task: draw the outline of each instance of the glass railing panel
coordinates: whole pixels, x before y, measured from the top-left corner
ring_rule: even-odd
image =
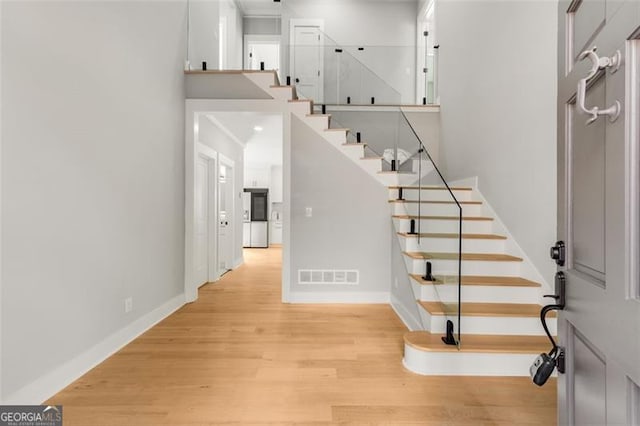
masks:
[[[353,105],[347,106],[325,106],[325,112],[331,114],[331,128],[349,128],[348,142],[355,143],[359,135],[360,142],[366,144],[366,156],[382,157],[382,170],[400,172],[403,178],[414,179],[404,191],[404,210],[415,222],[415,238],[419,241],[418,250],[410,254],[422,262],[420,273],[424,280],[432,283],[435,296],[429,307],[443,315],[450,332],[441,334],[443,338],[448,338],[448,343],[460,347],[461,341],[460,309],[460,290],[462,266],[462,208],[425,147],[430,141],[422,141],[400,108],[378,106],[374,107]]]
[[[396,144],[396,154],[393,167],[400,171],[412,171],[415,175],[415,182],[411,187],[412,197],[405,202],[407,213],[415,219],[416,227],[415,231],[421,252],[418,256],[424,260],[424,265],[421,271],[423,279],[433,283],[436,299],[430,308],[440,312],[446,319],[446,332],[443,338],[446,343],[460,347],[461,341],[460,337],[461,329],[460,318],[461,304],[462,248],[463,217],[461,205],[438,168],[422,141],[403,112],[400,109],[397,115],[398,121]],[[405,160],[408,155],[411,160]]]
[[[370,105],[372,102],[376,104],[399,105],[403,98],[398,91],[360,60],[354,52],[361,52],[355,47],[346,47],[337,43],[330,37],[318,30],[318,38],[309,38],[308,42],[299,41],[283,50],[294,56],[289,61],[292,68],[288,70],[292,83],[296,85],[299,92],[318,104],[337,105]]]

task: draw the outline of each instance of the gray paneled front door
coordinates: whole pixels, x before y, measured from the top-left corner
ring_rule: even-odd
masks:
[[[557,268],[566,275],[567,291],[566,308],[559,316],[559,339],[566,352],[566,374],[559,374],[559,424],[586,425],[640,425],[640,287],[638,273],[639,220],[638,195],[639,188],[640,62],[640,1],[579,0],[559,2],[558,140],[558,239],[566,243],[566,264]],[[591,115],[584,113],[580,106],[582,98]],[[620,106],[620,115],[614,121],[616,101]],[[610,58],[608,62],[603,60],[591,71],[598,58]],[[591,74],[582,91],[580,81]],[[611,107],[609,115],[598,114]],[[595,53],[581,54],[596,47]]]

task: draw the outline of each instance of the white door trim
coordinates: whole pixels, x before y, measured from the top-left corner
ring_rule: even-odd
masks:
[[[232,210],[230,215],[232,223],[231,228],[227,227],[227,231],[230,235],[227,237],[230,241],[230,245],[231,255],[226,256],[232,260],[228,268],[230,271],[235,261],[235,243],[236,211],[237,205],[235,195],[236,185],[235,178],[232,174],[231,178],[232,206]],[[229,166],[235,175],[235,162],[219,152],[218,157],[217,170],[219,174],[220,165]],[[216,280],[220,279],[221,275],[220,266],[220,255],[219,240],[216,243],[217,250],[216,251],[215,262]],[[216,234],[219,238],[219,232],[217,232],[219,228],[219,211],[217,206],[215,213],[215,224]],[[217,187],[217,195],[222,197],[219,179],[217,175],[215,180]]]
[[[199,142],[199,126],[200,120],[207,119],[203,114],[197,113],[190,114],[187,110],[186,122],[185,155],[185,276],[184,287],[185,299],[186,303],[197,301],[198,288],[201,283],[197,283],[195,279],[195,240],[194,236],[195,228],[195,178],[197,158],[201,156],[207,158],[217,166],[217,152]],[[213,243],[217,246],[215,226],[209,226],[209,248]],[[215,216],[216,206],[215,194],[208,199],[210,208],[209,217],[209,221],[213,212]],[[210,189],[216,190],[217,186],[213,185]],[[213,173],[214,180],[218,173]],[[213,200],[213,209],[210,207]],[[216,224],[215,220],[209,223]],[[209,267],[209,277],[211,268]],[[211,184],[211,175],[209,180]],[[208,262],[211,263],[211,257]]]
[[[289,24],[289,73],[292,79],[295,80],[295,56],[294,52],[295,40],[295,27],[300,26],[317,27],[323,35],[324,33],[324,19],[290,19]],[[318,80],[318,92],[322,100],[324,91],[324,75],[322,71],[320,78]],[[324,64],[324,59],[323,55],[320,55],[320,69],[323,70]],[[321,47],[325,42],[324,37],[322,34],[320,42]],[[295,86],[295,81],[292,81],[292,86]]]
[[[200,99],[187,99],[185,103],[185,165],[185,182],[186,188],[185,199],[186,205],[185,210],[186,236],[193,232],[193,223],[189,224],[189,219],[193,214],[193,194],[195,141],[197,136],[198,124],[196,117],[209,113],[235,111],[278,113],[283,115],[283,135],[284,139],[283,152],[283,210],[284,218],[283,231],[282,300],[286,304],[290,299],[291,273],[290,269],[291,261],[291,219],[292,215],[291,206],[291,113],[288,108],[281,103],[270,100],[222,100]],[[188,293],[189,269],[185,267],[185,302],[194,302],[197,298],[197,292]],[[184,257],[188,259],[190,247],[187,244]]]

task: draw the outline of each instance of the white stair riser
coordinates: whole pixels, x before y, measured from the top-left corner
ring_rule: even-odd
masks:
[[[274,86],[276,84],[275,75],[276,74],[268,72],[260,73],[255,73],[243,73],[243,75],[265,91],[270,93],[271,86]]]
[[[437,238],[421,237],[418,244],[418,237],[409,237],[399,236],[401,246],[403,251],[416,252],[457,252],[459,243],[458,238]],[[463,252],[482,253],[503,253],[505,249],[505,240],[483,239],[462,239]]]
[[[420,216],[458,216],[460,210],[456,204],[421,203],[420,206],[416,203],[390,203],[393,208],[393,214],[400,215],[404,214],[413,215],[418,215],[418,211],[420,208]],[[482,216],[482,205],[476,204],[463,204],[462,206],[463,216]]]
[[[289,102],[289,110],[294,114],[306,122],[306,116],[311,113],[310,105],[309,102]]]
[[[473,302],[478,303],[531,303],[538,299],[538,289],[534,287],[481,286],[473,286],[463,285],[460,294],[461,294],[463,303]],[[435,285],[424,284],[420,284],[411,278],[414,294],[418,296],[419,300],[426,301],[437,301],[449,303],[457,303],[458,299],[458,287],[456,283]]]
[[[490,261],[468,261],[466,260],[462,262],[462,275],[489,276],[519,276],[521,262],[516,262],[510,261],[506,262]],[[458,268],[458,260],[429,260],[432,265],[432,273],[435,275],[453,275],[457,274]],[[424,274],[427,260],[417,259],[412,259],[405,255],[404,257],[408,272],[415,274]]]
[[[405,344],[403,364],[409,370],[420,375],[452,375],[475,376],[529,376],[529,367],[539,353],[523,354],[495,353],[453,352],[435,352],[421,351]]]
[[[352,145],[339,145],[339,149],[343,152],[343,154],[352,160],[356,163],[360,163],[360,159],[364,156],[364,147],[360,146]]]
[[[361,158],[358,162],[361,167],[366,170],[373,175],[377,174],[381,169],[381,161],[379,160],[370,159],[368,160],[362,160]]]
[[[346,143],[347,142],[346,131],[322,131],[321,133],[326,140],[335,145],[342,145]]]
[[[310,127],[319,132],[322,132],[329,128],[329,118],[330,117],[326,116],[317,115],[315,116],[306,117],[305,121]]]
[[[394,186],[399,184],[398,174],[382,173],[378,173],[376,176],[379,182],[386,186]]]
[[[461,320],[460,328],[462,334],[512,335],[545,335],[544,331],[538,317],[498,317],[476,316],[466,316],[462,315]],[[446,329],[447,317],[443,315],[431,315],[421,306],[419,306],[420,315],[426,330],[432,333],[445,333]],[[550,332],[554,335],[556,334],[556,318],[548,318],[548,324]],[[450,320],[457,321],[457,315]]]
[[[454,201],[450,193],[446,190],[422,189],[421,200],[445,201]],[[473,191],[460,190],[454,190],[453,193],[458,201],[473,201]],[[418,189],[411,189],[403,188],[403,199],[410,200],[418,200]],[[398,199],[398,189],[389,189],[389,199]]]
[[[459,231],[459,224],[457,220],[447,220],[425,219],[421,219],[419,228],[421,233],[453,233],[457,234]],[[463,220],[462,229],[464,233],[484,234],[491,233],[493,222],[491,221],[467,221]],[[410,232],[410,219],[402,219],[394,218],[398,232]],[[418,222],[416,219],[416,233],[418,230]]]
[[[293,99],[293,88],[284,86],[278,87],[270,87],[267,92],[276,100],[288,101]]]

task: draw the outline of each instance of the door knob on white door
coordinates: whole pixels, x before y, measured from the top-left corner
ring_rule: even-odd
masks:
[[[588,125],[596,121],[599,116],[605,115],[609,117],[610,122],[615,122],[619,116],[621,111],[621,106],[620,102],[616,100],[614,104],[604,110],[596,106],[589,109],[585,106],[586,93],[588,82],[597,74],[600,69],[611,68],[611,73],[615,73],[620,67],[622,60],[621,52],[618,49],[612,57],[599,57],[596,53],[596,46],[593,49],[584,51],[580,54],[579,59],[581,61],[587,58],[592,61],[592,66],[588,74],[585,78],[579,80],[577,91],[577,104],[579,109],[586,114],[591,116],[586,123]]]

